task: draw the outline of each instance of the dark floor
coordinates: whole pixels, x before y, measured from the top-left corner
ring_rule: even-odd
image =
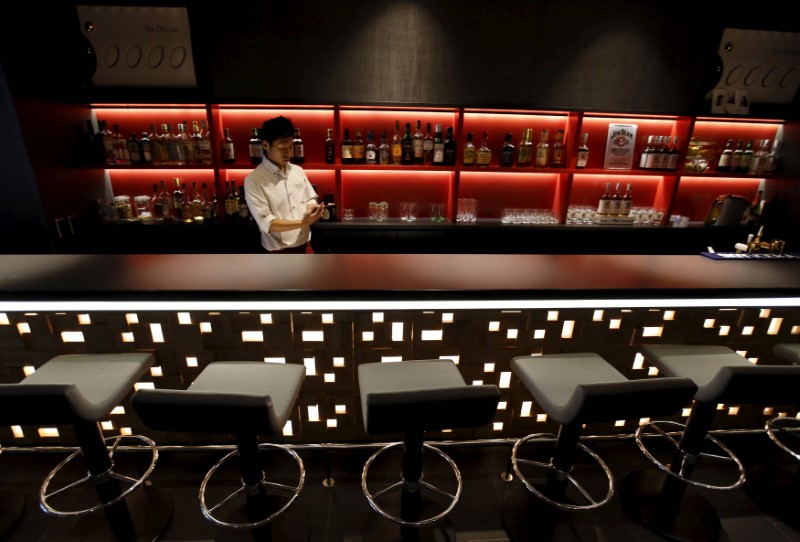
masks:
[[[529,513],[517,514],[528,495],[518,478],[506,483],[499,477],[506,467],[510,447],[505,445],[464,446],[446,445],[440,447],[457,463],[463,478],[463,495],[448,518],[423,531],[424,536],[403,538],[410,540],[502,541],[511,539],[502,519],[514,516],[523,523],[513,528],[529,534],[525,539],[538,540],[656,541],[666,539],[623,512],[619,491],[603,506],[595,510],[562,513],[550,536],[546,536],[547,515],[538,508],[528,508]],[[306,468],[305,485],[297,502],[275,523],[273,541],[307,539],[311,541],[334,541],[353,542],[372,539],[382,542],[401,538],[400,529],[371,511],[359,485],[362,467],[375,448],[361,447],[328,451],[299,449]],[[48,472],[65,457],[64,453],[5,450],[0,457],[0,490],[15,490],[25,494],[26,506],[22,517],[2,540],[15,541],[111,540],[101,512],[98,535],[90,534],[93,527],[86,520],[50,517],[41,511],[37,502],[38,489]],[[239,531],[219,530],[203,517],[198,506],[198,488],[204,475],[228,450],[180,451],[163,449],[152,477],[151,497],[161,490],[172,501],[173,513],[160,541],[197,541],[254,538]],[[685,495],[703,495],[721,520],[723,542],[751,541],[770,542],[800,541],[800,528],[791,526],[796,519],[787,518],[788,524],[759,508],[748,486],[728,491],[700,489]],[[797,462],[761,434],[718,435],[742,460],[747,468],[769,465],[796,472]],[[641,469],[654,473],[657,469],[644,458],[633,440],[586,440],[586,445],[606,461],[619,485],[624,473]],[[602,470],[580,463],[573,472],[584,477],[586,488],[595,495],[604,495]],[[426,480],[436,485],[447,483],[436,458],[426,456]],[[383,458],[370,470],[370,480],[399,476],[399,466],[383,464]],[[219,469],[209,494],[215,498],[221,487],[235,483],[236,472]],[[710,476],[709,480],[723,481],[729,471],[714,467],[705,472],[699,466],[696,473]],[[331,488],[323,485],[328,464],[336,482]],[[288,464],[276,467],[271,474],[288,472]],[[798,494],[793,494],[793,503],[798,503]],[[126,459],[119,457],[120,469]]]

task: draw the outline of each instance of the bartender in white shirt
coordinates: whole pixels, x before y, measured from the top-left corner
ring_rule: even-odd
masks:
[[[309,242],[311,237],[310,225],[320,219],[325,205],[318,203],[318,196],[300,165],[290,163],[295,129],[290,119],[280,116],[264,122],[259,133],[264,154],[261,163],[244,179],[245,197],[250,212],[259,226],[262,246],[271,253],[314,253]]]

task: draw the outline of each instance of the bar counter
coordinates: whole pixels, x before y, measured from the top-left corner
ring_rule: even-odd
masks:
[[[557,425],[547,420],[510,370],[510,360],[517,355],[590,351],[603,356],[630,379],[658,377],[641,355],[642,343],[720,344],[729,346],[755,363],[778,363],[771,351],[775,343],[800,341],[800,262],[789,260],[755,261],[714,260],[700,255],[317,254],[310,255],[228,254],[140,254],[136,255],[0,255],[0,382],[18,382],[55,355],[82,352],[154,352],[156,365],[141,386],[184,389],[211,361],[255,361],[304,364],[307,373],[294,413],[283,437],[288,444],[372,442],[363,430],[356,376],[358,364],[416,359],[453,358],[468,383],[494,383],[501,388],[501,403],[493,423],[481,428],[434,432],[428,438],[444,440],[506,440],[536,432],[556,433]],[[103,424],[108,437],[119,432],[148,435],[162,445],[217,444],[230,442],[219,436],[151,432],[139,422],[127,401]],[[715,430],[762,430],[769,411],[797,415],[797,405],[730,405],[729,415],[715,418]],[[75,444],[69,428],[0,427],[0,445],[5,447]],[[632,434],[639,420],[626,420],[624,424],[591,424],[585,434],[598,436]]]

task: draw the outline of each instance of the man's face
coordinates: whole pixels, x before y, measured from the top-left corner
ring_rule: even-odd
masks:
[[[282,167],[288,164],[293,154],[293,139],[289,137],[276,139],[271,145],[266,141],[262,141],[262,146],[268,159],[274,163]]]

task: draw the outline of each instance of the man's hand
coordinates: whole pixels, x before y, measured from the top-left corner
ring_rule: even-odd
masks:
[[[324,204],[319,204],[314,207],[309,205],[306,212],[303,217],[302,222],[303,226],[305,227],[309,226],[319,220],[325,207]]]

